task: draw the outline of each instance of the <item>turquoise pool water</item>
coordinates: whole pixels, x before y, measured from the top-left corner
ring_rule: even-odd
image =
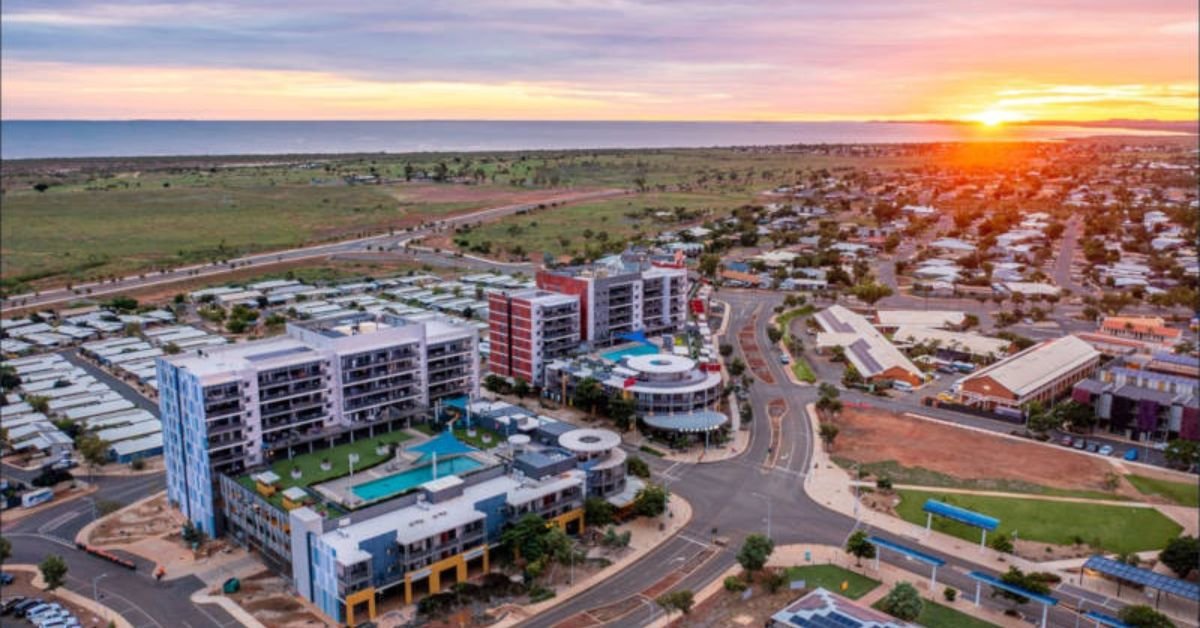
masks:
[[[659,348],[651,344],[638,344],[633,346],[604,353],[600,355],[605,359],[616,362],[627,356],[633,356],[650,355],[659,353]]]
[[[351,487],[353,494],[366,501],[372,501],[401,493],[433,479],[433,464],[412,469]],[[437,467],[438,478],[467,471],[480,467],[481,463],[469,457],[461,456],[438,462]]]

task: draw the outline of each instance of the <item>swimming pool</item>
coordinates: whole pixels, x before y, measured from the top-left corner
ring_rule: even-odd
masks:
[[[632,356],[650,355],[659,353],[658,346],[648,344],[638,344],[628,347],[611,351],[601,354],[602,358],[615,362],[619,362],[623,357]]]
[[[401,493],[434,479],[433,472],[433,465],[429,464],[351,487],[353,494],[366,501],[373,501]],[[461,456],[438,462],[437,467],[438,478],[471,470],[482,466],[481,462],[465,456]]]

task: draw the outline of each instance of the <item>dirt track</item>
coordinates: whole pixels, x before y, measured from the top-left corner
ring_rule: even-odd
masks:
[[[865,463],[894,461],[905,467],[919,467],[964,479],[990,479],[1013,480],[1057,488],[1104,491],[1105,475],[1115,470],[1107,461],[1064,449],[1055,449],[1030,442],[1025,442],[898,415],[874,409],[847,408],[833,422],[841,428],[831,455]]]

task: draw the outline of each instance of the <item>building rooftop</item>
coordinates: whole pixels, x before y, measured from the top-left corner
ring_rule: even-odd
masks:
[[[1073,335],[1069,335],[1033,346],[1023,351],[963,378],[962,382],[981,377],[989,377],[1005,388],[1019,396],[1031,393],[1064,374],[1090,361],[1097,359],[1100,354],[1087,342]]]

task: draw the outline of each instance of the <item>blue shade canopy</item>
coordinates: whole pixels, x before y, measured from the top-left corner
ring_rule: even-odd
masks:
[[[870,536],[867,540],[871,543],[879,547],[895,551],[915,560],[932,566],[939,567],[945,565],[946,561],[931,555],[888,540],[877,536]]]
[[[476,451],[474,448],[458,440],[450,431],[440,433],[426,442],[407,448],[410,451],[422,454],[420,461],[428,460],[435,454],[442,457],[465,454]]]
[[[923,507],[923,511],[975,527],[990,531],[996,530],[999,524],[998,519],[956,506],[931,499],[926,501]]]
[[[1058,601],[1056,598],[1036,593],[1004,582],[998,578],[982,572],[977,571],[973,571],[966,574],[972,579],[1018,595],[1022,596],[1046,605],[1053,606],[1057,605]]]
[[[1194,601],[1200,601],[1200,584],[1190,582],[1131,565],[1126,564],[1103,556],[1096,555],[1087,559],[1084,565],[1084,569],[1090,569],[1120,580],[1149,587],[1173,595]]]

